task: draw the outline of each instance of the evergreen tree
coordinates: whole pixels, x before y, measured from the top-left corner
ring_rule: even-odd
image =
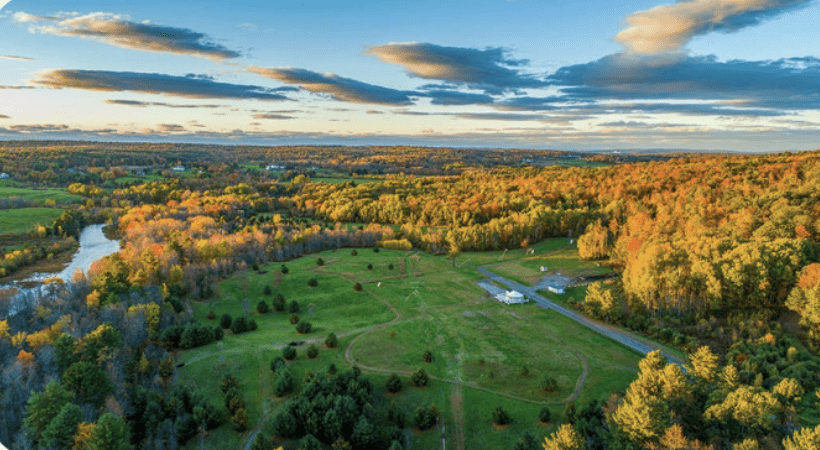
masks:
[[[130,434],[127,423],[121,418],[109,413],[105,413],[99,419],[90,439],[87,444],[90,450],[130,450],[133,448],[130,443]]]

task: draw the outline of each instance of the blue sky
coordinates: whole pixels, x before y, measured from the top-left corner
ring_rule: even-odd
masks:
[[[820,33],[820,2],[813,0],[574,1],[556,2],[543,0],[363,1],[128,2],[0,1],[0,139],[75,139],[263,144],[402,144],[447,146],[570,149],[672,148],[771,151],[820,148]]]

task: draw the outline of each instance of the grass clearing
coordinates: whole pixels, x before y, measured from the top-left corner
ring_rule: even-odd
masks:
[[[7,199],[13,199],[17,198],[36,203],[44,204],[47,200],[51,200],[57,203],[62,204],[76,202],[82,200],[81,196],[68,193],[66,189],[56,188],[28,188],[7,180],[0,180],[0,198]]]
[[[321,252],[285,263],[290,273],[279,274],[280,262],[259,268],[267,273],[243,271],[218,284],[213,300],[192,303],[195,316],[203,322],[211,310],[215,313],[214,327],[223,313],[238,317],[247,311],[259,324],[258,330],[234,336],[228,331],[223,341],[181,353],[181,378],[203,392],[218,393],[218,381],[226,372],[239,377],[252,425],[269,416],[285,402],[272,396],[272,375],[269,369],[271,358],[281,354],[281,347],[291,341],[308,341],[291,366],[298,386],[307,371],[325,370],[331,362],[341,371],[350,370],[345,351],[381,389],[390,372],[400,373],[405,387],[402,393],[389,397],[411,418],[416,407],[435,404],[443,415],[448,440],[465,439],[462,448],[507,448],[525,429],[542,438],[551,428],[538,424],[536,415],[546,401],[557,414],[564,409],[561,403],[577,395],[579,402],[600,398],[626,386],[636,375],[639,355],[559,315],[531,304],[506,306],[489,297],[475,283],[484,277],[465,263],[453,267],[449,259],[412,252],[358,248],[354,257],[351,249]],[[263,299],[270,303],[274,297],[262,294],[266,285],[300,304],[300,316],[313,324],[314,332],[299,336],[286,313],[256,314],[256,304]],[[207,448],[237,448],[246,437],[225,424],[205,439]],[[307,360],[304,353],[311,340],[321,344],[328,332],[335,332],[339,338],[339,349],[322,349],[317,360]],[[441,444],[438,431],[409,432],[413,448],[433,448]],[[491,426],[491,413],[500,404],[514,417],[511,426],[499,431]],[[421,366],[434,378],[426,388],[412,388],[407,375]],[[539,382],[544,375],[557,379],[559,387],[556,392],[542,392]],[[563,248],[564,242],[546,242],[541,248]],[[424,350],[433,352],[433,362],[423,363]],[[224,410],[221,395],[212,395],[215,404]],[[319,283],[312,289],[306,282],[314,277]],[[359,293],[352,288],[357,281],[363,288]],[[188,447],[197,448],[196,438]]]
[[[35,207],[25,208],[3,210],[2,214],[0,214],[0,234],[4,234],[9,235],[26,233],[34,230],[35,223],[45,226],[49,226],[63,213],[62,209],[55,208]]]

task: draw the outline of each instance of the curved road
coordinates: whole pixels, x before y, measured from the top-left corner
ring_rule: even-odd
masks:
[[[578,323],[585,326],[590,329],[644,355],[658,349],[642,342],[630,334],[626,332],[589,318],[567,308],[561,306],[540,295],[533,289],[502,277],[482,267],[475,267],[479,272],[496,282],[506,286],[510,289],[518,291],[534,301],[543,308],[549,309],[553,310]],[[669,362],[676,364],[683,369],[683,361],[671,355],[664,353]]]

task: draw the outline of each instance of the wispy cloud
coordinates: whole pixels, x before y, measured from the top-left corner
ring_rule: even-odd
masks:
[[[325,94],[336,100],[354,103],[392,105],[409,105],[413,103],[412,96],[417,94],[413,92],[397,90],[342,77],[331,73],[323,74],[309,70],[289,67],[271,68],[257,67],[251,66],[248,70],[252,73],[288,84],[296,85],[309,92]]]
[[[251,85],[243,85],[217,82],[207,77],[193,75],[180,76],[152,73],[126,72],[83,70],[51,70],[40,74],[32,83],[56,89],[70,88],[99,91],[127,91],[195,98],[232,99],[249,99],[274,101],[288,98],[276,92],[281,90]]]
[[[123,48],[154,52],[163,52],[222,60],[240,57],[240,53],[213,42],[207,35],[185,28],[158,25],[145,22],[133,22],[125,16],[101,12],[84,15],[77,15],[73,13],[60,13],[54,16],[38,16],[18,11],[12,16],[17,22],[27,24],[32,32],[62,36],[87,38]]]
[[[3,114],[0,114],[0,119],[10,119],[11,117],[7,115]]]
[[[284,120],[293,119],[296,117],[283,114],[277,114],[268,113],[264,114],[255,114],[252,116],[254,119],[279,120]]]
[[[10,90],[20,90],[35,89],[35,87],[26,85],[0,85],[0,90],[5,90],[3,89]]]
[[[423,79],[440,80],[455,84],[483,90],[489,93],[498,94],[516,89],[542,87],[544,83],[538,77],[525,73],[520,69],[528,64],[528,60],[510,58],[504,49],[498,47],[481,50],[472,48],[448,47],[427,43],[409,42],[407,43],[392,43],[368,48],[366,52],[374,55],[383,61],[403,66],[410,75]]]
[[[104,102],[108,104],[137,107],[145,107],[154,106],[172,108],[188,109],[203,108],[217,108],[224,107],[223,105],[207,104],[198,105],[194,104],[176,104],[161,102],[151,102],[128,100],[109,99]]]
[[[692,38],[712,32],[732,32],[761,23],[764,20],[811,3],[814,0],[683,0],[675,3],[659,6],[629,15],[626,19],[628,26],[614,37],[631,52],[645,54],[680,51]]]
[[[14,55],[10,55],[0,54],[0,59],[12,60],[19,61],[26,61],[26,62],[36,60],[33,58]],[[1,5],[0,8],[2,7]]]

